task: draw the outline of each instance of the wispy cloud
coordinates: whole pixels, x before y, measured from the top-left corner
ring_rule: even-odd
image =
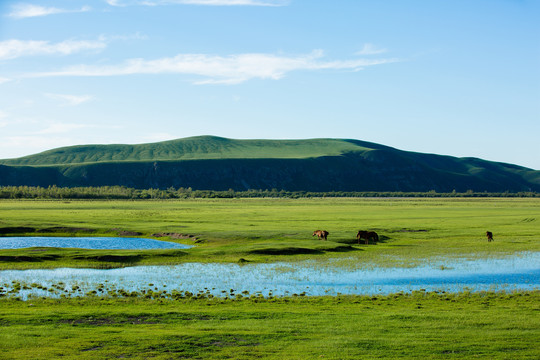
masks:
[[[82,8],[78,9],[64,9],[52,7],[45,7],[37,5],[31,4],[17,4],[12,7],[12,12],[7,15],[10,17],[20,19],[24,18],[45,16],[50,15],[64,13],[71,13],[86,12],[91,10],[91,8],[87,6],[83,6]]]
[[[0,84],[6,83],[10,81],[11,81],[11,79],[2,77],[0,77]]]
[[[122,2],[120,1],[122,0],[104,0],[108,5],[113,6],[124,6]]]
[[[99,50],[103,49],[108,45],[105,39],[86,41],[67,40],[62,42],[54,43],[47,41],[25,40],[12,39],[10,40],[0,41],[0,60],[4,60],[13,59],[24,56],[47,55],[67,55],[87,50]]]
[[[284,6],[288,4],[290,0],[105,0],[106,3],[112,6],[116,6],[121,7],[121,6],[140,5],[148,6],[171,5],[177,4],[182,5],[196,5],[219,6]]]
[[[317,70],[342,70],[357,71],[369,66],[391,63],[399,61],[398,59],[370,59],[358,58],[350,60],[323,61],[324,53],[320,50],[316,50],[308,54],[296,56],[282,56],[270,54],[253,53],[225,56],[216,56],[201,54],[181,54],[174,57],[153,60],[137,59],[131,59],[119,65],[104,66],[79,65],[57,71],[29,74],[25,77],[87,76],[91,77],[145,74],[174,74],[195,75],[204,78],[193,82],[197,84],[236,84],[255,79],[271,79],[275,80],[283,78],[288,72],[304,70],[312,71]]]
[[[60,94],[46,93],[45,96],[51,99],[58,100],[62,102],[65,106],[76,106],[90,101],[94,99],[94,97],[90,95],[78,95]]]
[[[358,55],[372,55],[381,54],[387,52],[387,49],[376,47],[375,45],[368,43],[366,43],[361,50],[356,53]]]

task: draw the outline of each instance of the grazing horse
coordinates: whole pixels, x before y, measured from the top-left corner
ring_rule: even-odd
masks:
[[[319,239],[322,239],[327,240],[327,236],[329,235],[329,232],[325,230],[318,230],[314,231],[312,236],[313,236],[317,235]]]
[[[486,235],[488,242],[494,241],[492,232],[488,231],[487,230]]]
[[[360,240],[363,239],[365,240],[365,244],[369,244],[369,239],[372,239],[374,243],[375,242],[379,240],[379,237],[377,233],[373,231],[367,231],[359,230],[356,236],[358,240],[358,244],[360,244]]]

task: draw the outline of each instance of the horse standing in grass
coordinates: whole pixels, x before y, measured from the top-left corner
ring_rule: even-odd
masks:
[[[492,232],[488,231],[487,230],[486,235],[488,242],[494,241]]]
[[[373,231],[367,231],[359,230],[356,236],[358,240],[358,244],[360,244],[360,240],[363,239],[365,240],[365,245],[369,244],[369,241],[371,238],[373,242],[379,241],[379,237],[377,233]]]
[[[314,231],[312,236],[313,236],[317,235],[319,239],[322,239],[327,240],[327,236],[329,235],[329,232],[325,230],[318,230]]]

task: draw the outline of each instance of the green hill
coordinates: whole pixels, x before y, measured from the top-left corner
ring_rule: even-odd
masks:
[[[0,185],[63,186],[91,186],[120,185],[137,188],[186,188],[215,190],[278,189],[294,191],[435,191],[441,192],[462,191],[469,190],[495,192],[540,191],[540,172],[515,165],[488,161],[474,158],[460,158],[403,151],[382,145],[356,140],[334,139],[284,140],[238,140],[207,136],[201,136],[149,144],[131,145],[85,145],[60,148],[16,159],[0,160]]]
[[[335,156],[350,152],[371,150],[370,148],[344,140],[330,139],[290,140],[239,140],[210,136],[199,136],[155,143],[132,145],[84,145],[58,148],[37,154],[10,160],[0,160],[0,164],[11,165],[31,165],[35,166],[44,165],[75,164],[118,161],[163,161],[217,159],[260,159],[267,158],[296,159],[326,156]]]

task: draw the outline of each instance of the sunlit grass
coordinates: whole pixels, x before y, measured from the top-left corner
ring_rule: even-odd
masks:
[[[385,296],[292,297],[288,298],[255,299],[243,298],[238,300],[208,299],[147,300],[142,298],[108,299],[93,297],[78,299],[20,301],[0,299],[0,346],[3,358],[10,359],[92,358],[97,359],[113,358],[156,359],[184,358],[217,359],[229,358],[242,359],[258,358],[275,359],[374,359],[416,358],[443,359],[451,358],[516,359],[531,359],[540,357],[538,321],[539,292],[508,293],[442,294],[417,292],[410,295],[396,294]]]
[[[158,238],[152,235],[162,232],[178,233],[192,237],[184,239],[159,238],[197,246],[186,251],[164,250],[135,251],[131,250],[22,249],[18,250],[0,250],[0,268],[101,267],[115,267],[139,265],[174,264],[185,262],[267,262],[315,259],[323,264],[331,260],[334,266],[414,266],[420,263],[452,257],[466,258],[503,256],[517,252],[540,250],[540,233],[537,228],[540,217],[540,199],[497,198],[467,199],[201,199],[158,201],[0,201],[0,228],[31,227],[37,231],[8,235],[115,236],[124,231],[139,232],[141,236]],[[376,230],[382,241],[374,245],[358,244],[354,236],[359,229]],[[314,229],[325,229],[331,232],[326,242],[311,236]],[[484,235],[487,230],[494,232],[494,242],[488,244]],[[60,227],[67,229],[44,233],[43,229]],[[116,261],[102,261],[104,254],[114,256]]]

